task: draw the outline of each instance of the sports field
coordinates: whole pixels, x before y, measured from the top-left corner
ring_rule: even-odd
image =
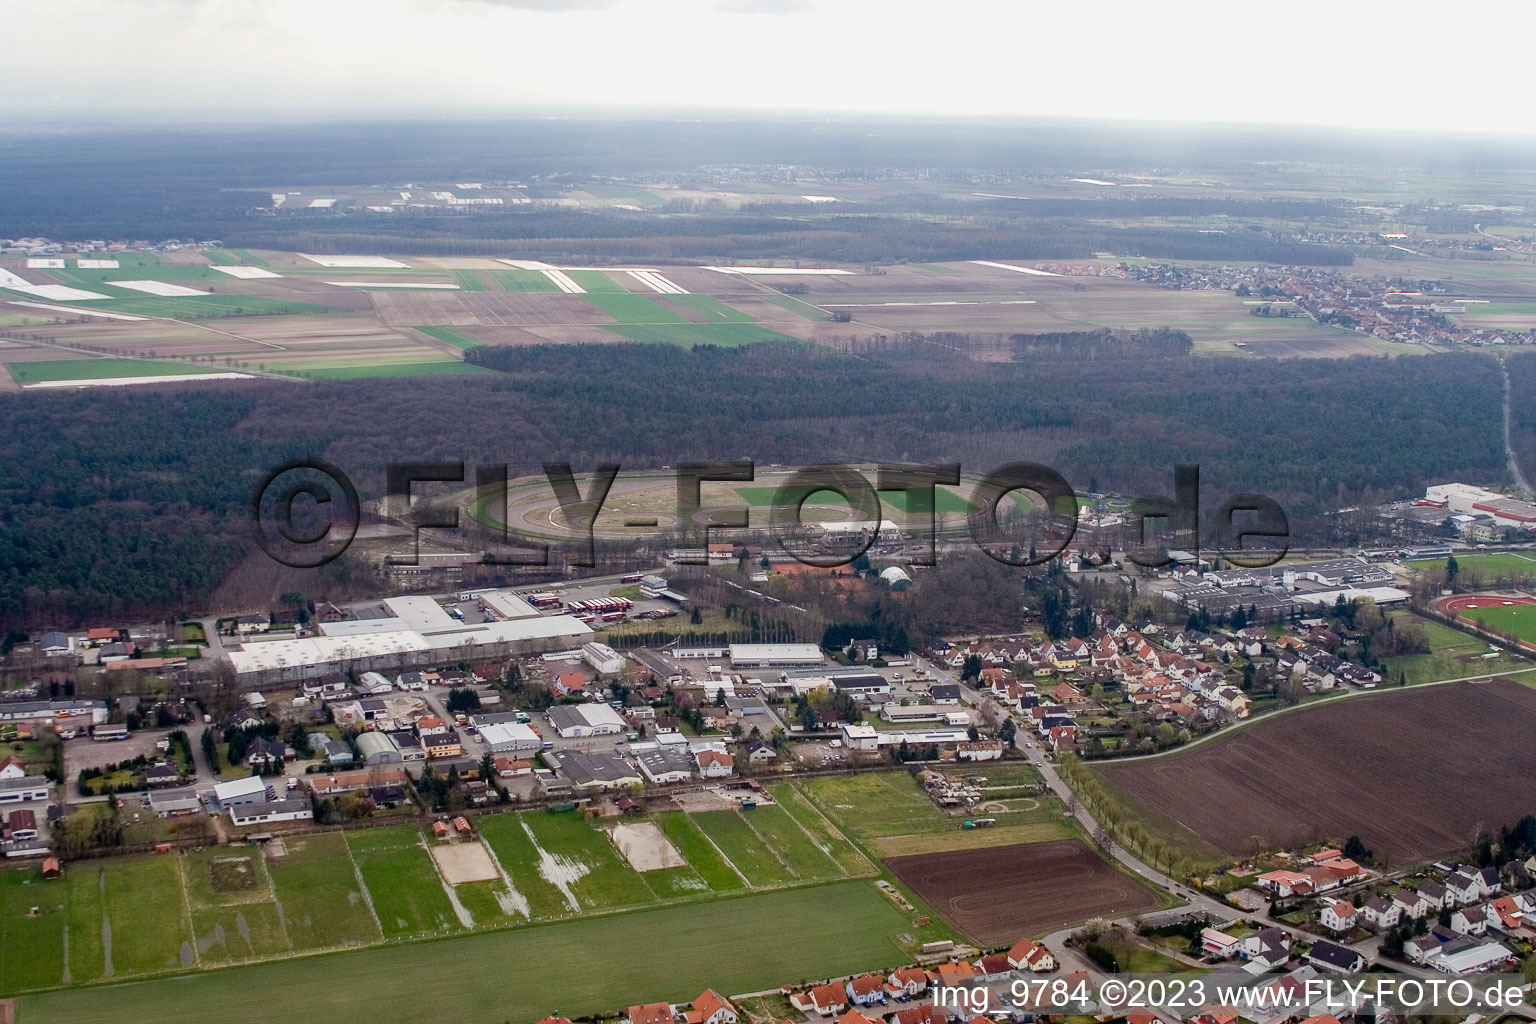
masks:
[[[1525,603],[1521,604],[1504,604],[1466,609],[1458,612],[1461,617],[1473,620],[1487,627],[1516,637],[1527,644],[1536,645],[1536,604]]]
[[[570,1017],[618,1012],[631,1003],[654,1000],[687,1001],[709,986],[723,992],[753,991],[908,962],[912,955],[897,943],[912,923],[868,881],[847,882],[526,928],[460,936],[425,945],[401,945],[310,960],[280,961],[179,978],[140,982],[127,989],[109,985],[27,996],[18,1001],[19,1020],[27,1024],[66,1024],[109,1020],[117,1024],[195,1024],[250,1015],[252,993],[259,993],[259,1017],[274,1020],[351,1019],[363,999],[368,1020],[383,1024],[412,1024],[442,1012],[447,999],[455,1024],[486,1024],[533,1020],[554,1011]],[[701,943],[702,955],[666,955],[689,943]],[[665,981],[658,979],[657,963],[666,962]]]
[[[1524,576],[1536,576],[1536,556],[1517,552],[1457,555],[1456,559],[1459,572],[1480,574],[1486,580],[1495,580],[1501,577]],[[1414,569],[1421,571],[1443,572],[1447,568],[1448,558],[1411,560],[1405,564]]]

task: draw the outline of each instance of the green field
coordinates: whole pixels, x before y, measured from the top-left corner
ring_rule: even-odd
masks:
[[[146,294],[130,289],[111,287],[111,282],[150,280],[174,283],[190,281],[220,281],[229,283],[236,280],[209,267],[186,265],[144,267],[132,265],[120,259],[120,267],[113,269],[58,269],[47,271],[49,275],[64,284],[85,289],[101,289],[127,297]]]
[[[560,889],[546,879],[540,871],[538,850],[524,823],[528,816],[521,814],[482,815],[478,823],[480,833],[504,871],[511,878],[514,889],[527,903],[530,917],[537,922],[572,916],[576,912]]]
[[[511,268],[505,269],[492,269],[484,272],[491,283],[504,291],[519,292],[559,292],[560,290],[549,278],[540,271]]]
[[[616,288],[616,290],[591,293],[586,296],[586,301],[602,312],[612,317],[622,325],[682,325],[691,323],[680,314],[664,307],[647,296],[626,292]]]
[[[585,869],[584,873],[570,885],[585,910],[643,905],[655,901],[655,896],[638,873],[619,854],[606,833],[594,828],[578,814],[535,814],[524,815],[524,821],[533,832],[538,846],[548,854]]]
[[[657,824],[681,856],[689,862],[712,890],[725,891],[741,889],[744,885],[742,878],[712,844],[689,815],[682,811],[668,811],[658,817]]]
[[[82,300],[86,307],[151,317],[178,319],[200,319],[250,315],[345,313],[350,311],[342,308],[309,303],[248,296],[218,294],[203,296],[163,297],[142,295],[102,300]]]
[[[697,825],[734,865],[753,887],[762,888],[789,884],[797,880],[791,871],[748,823],[744,816],[755,813],[724,810],[702,812],[693,816]]]
[[[799,880],[804,881],[842,877],[844,873],[834,859],[811,839],[793,818],[782,808],[776,805],[762,805],[743,816],[749,825],[779,857]]]
[[[303,372],[308,376],[334,380],[347,380],[359,378],[475,374],[496,372],[482,367],[454,360],[440,360],[409,363],[382,364],[304,368]]]
[[[1500,672],[1519,667],[1519,663],[1509,655],[1501,652],[1494,659],[1482,656],[1493,653],[1487,643],[1479,638],[1437,622],[1406,612],[1397,612],[1392,617],[1398,626],[1411,622],[1422,628],[1429,643],[1431,653],[1384,659],[1381,669],[1386,686],[1394,684],[1404,675],[1410,685],[1426,682]]]
[[[410,824],[344,832],[349,850],[370,895],[370,901],[385,936],[389,938],[458,930],[460,924],[446,895],[439,875],[416,827]]]
[[[460,269],[453,272],[454,279],[462,291],[486,291],[487,287],[484,281],[476,271],[467,269]]]
[[[872,773],[858,775],[808,780],[795,785],[834,820],[864,839],[903,834],[942,831],[959,826],[957,822],[943,814],[912,777],[904,773]]]
[[[1456,555],[1459,573],[1474,573],[1489,581],[1503,577],[1526,576],[1536,576],[1536,557],[1516,552]],[[1414,569],[1423,572],[1444,572],[1449,559],[1437,558],[1410,561],[1405,564]]]
[[[753,318],[739,310],[709,296],[700,294],[666,295],[666,300],[676,305],[707,317],[710,322],[722,322],[749,323],[754,322]]]
[[[846,839],[826,817],[822,815],[796,787],[787,782],[769,788],[770,793],[776,803],[808,833],[816,845],[835,861],[843,872],[849,875],[869,874],[876,870],[875,866]]]
[[[1536,605],[1511,605],[1472,609],[1458,613],[1460,617],[1475,621],[1500,632],[1513,635],[1527,643],[1536,644]]]
[[[936,487],[934,493],[935,511],[939,513],[968,513],[971,509],[970,501],[955,491],[944,487]],[[736,487],[736,494],[751,507],[767,507],[773,505],[778,488],[768,486]],[[882,491],[877,491],[882,508],[893,510],[904,514],[908,513],[908,496],[906,491]],[[806,504],[848,506],[848,501],[834,491],[819,491],[808,497]]]
[[[442,1011],[446,998],[455,1024],[500,1024],[505,1021],[530,1021],[555,1010],[570,1017],[614,1012],[641,1000],[688,1001],[708,986],[722,992],[754,991],[909,962],[912,955],[898,944],[897,935],[912,931],[910,921],[867,881],[856,881],[525,928],[468,934],[423,945],[402,945],[333,955],[322,961],[297,959],[135,984],[131,989],[100,986],[22,997],[18,1007],[22,1024],[66,1024],[109,1020],[117,1024],[202,1024],[212,1017],[243,1015],[251,993],[260,993],[260,1016],[274,1020],[351,1019],[365,999],[368,1019],[376,1024],[412,1024]],[[656,957],[694,936],[705,942],[708,955]],[[794,941],[774,941],[792,930]],[[664,980],[658,974],[658,962],[665,962]]]
[[[285,855],[267,863],[276,897],[282,904],[289,937],[295,949],[318,949],[375,943],[383,936],[364,897],[344,837],[337,832],[284,840]]]
[[[6,363],[6,369],[19,384],[25,384],[65,380],[102,379],[124,377],[151,377],[175,374],[196,374],[218,372],[213,369],[197,365],[105,357],[97,358],[35,361]]]
[[[419,326],[413,329],[448,344],[463,350],[481,346],[488,343],[464,331],[450,327]]]
[[[606,273],[594,270],[571,270],[565,272],[568,276],[589,293],[606,294],[628,294],[624,288],[612,277]]]
[[[204,251],[205,256],[211,264],[227,266],[238,265],[243,261],[233,251],[220,249],[209,249]]]
[[[0,991],[10,992],[56,986],[63,981],[64,936],[68,905],[66,883],[62,880],[44,881],[35,868],[10,868],[5,872],[4,885],[0,889],[0,953]]]
[[[708,345],[723,347],[734,347],[768,341],[803,343],[803,340],[756,324],[633,324],[614,326],[605,325],[603,329],[638,342],[672,344],[685,346]]]

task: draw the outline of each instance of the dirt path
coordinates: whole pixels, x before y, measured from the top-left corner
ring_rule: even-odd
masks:
[[[1506,365],[1501,360],[1500,365],[1505,387],[1503,404],[1504,424],[1504,443],[1509,464],[1513,479],[1525,498],[1529,499],[1536,495],[1536,491],[1524,476],[1512,445],[1512,386]]]

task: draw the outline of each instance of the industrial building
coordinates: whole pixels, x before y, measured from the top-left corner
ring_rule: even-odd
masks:
[[[401,605],[397,602],[425,599],[391,599],[385,605],[395,614],[392,618],[322,624],[320,635],[300,639],[250,642],[228,650],[228,656],[237,674],[254,682],[292,682],[351,669],[389,671],[563,649],[592,638],[593,629],[571,616],[546,616],[469,625],[452,618],[433,602],[429,602],[442,618],[420,604]],[[392,629],[373,628],[372,623],[391,623]],[[410,625],[411,620],[427,628],[425,632]],[[440,628],[444,619],[451,628]]]
[[[581,647],[583,661],[600,674],[615,675],[622,671],[624,664],[624,659],[608,645],[590,641]]]
[[[821,665],[825,660],[821,650],[816,644],[729,644],[729,656],[734,668],[791,668]]]
[[[482,726],[477,725],[481,739],[487,744],[493,754],[511,753],[538,750],[542,744],[541,738],[526,724],[518,723],[514,721],[489,724]]]
[[[1427,487],[1426,500],[1456,513],[1467,515],[1488,514],[1501,526],[1523,529],[1536,529],[1536,504],[1511,498],[1493,491],[1460,483],[1448,483]]]
[[[557,730],[562,738],[581,738],[593,736],[618,734],[625,731],[625,722],[608,704],[567,704],[554,706],[546,713],[550,722]]]

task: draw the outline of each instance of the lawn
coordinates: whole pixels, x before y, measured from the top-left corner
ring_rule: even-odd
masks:
[[[291,951],[277,903],[268,902],[193,911],[191,916],[198,964],[206,966],[284,955]]]
[[[464,350],[485,345],[486,342],[464,331],[450,327],[418,326],[415,330],[460,349]]]
[[[318,949],[378,942],[381,931],[368,907],[344,838],[337,832],[284,840],[285,856],[269,860],[267,866],[276,896],[281,904],[289,938],[296,949]]]
[[[110,1020],[117,1024],[203,1024],[214,1008],[243,1006],[252,992],[260,992],[261,1016],[275,1020],[348,1019],[357,1015],[359,993],[366,993],[368,1019],[378,1024],[411,1024],[441,1012],[448,992],[455,1024],[499,1024],[504,1021],[529,1021],[555,1010],[571,1018],[620,1012],[625,1005],[646,1000],[686,1001],[708,986],[722,992],[759,991],[829,976],[839,976],[909,962],[911,954],[898,945],[897,935],[912,931],[910,921],[865,880],[532,927],[454,936],[425,947],[412,944],[335,954],[322,961],[295,959],[137,984],[130,990],[101,986],[28,996],[19,1001],[19,1019],[28,1024],[58,1024]],[[680,940],[703,936],[707,942],[706,956],[667,956]],[[773,941],[792,927],[793,941]],[[566,965],[559,969],[528,969],[528,965]],[[598,965],[602,969],[574,969],[575,965]]]
[[[45,881],[33,868],[9,868],[0,887],[0,991],[9,992],[59,985],[64,977],[64,932],[67,915],[66,883],[61,880]]]
[[[1478,622],[1500,632],[1513,635],[1526,642],[1536,644],[1536,605],[1510,605],[1465,610],[1459,613],[1460,617]]]
[[[482,367],[448,359],[437,361],[426,362],[319,367],[300,371],[290,370],[285,372],[303,372],[306,376],[335,380],[347,380],[359,378],[481,374],[495,372]]]
[[[670,811],[658,816],[656,822],[673,846],[714,891],[726,891],[740,889],[744,884],[741,877],[710,842],[689,815],[682,811]]]
[[[643,880],[657,897],[664,900],[683,898],[700,895],[710,891],[710,887],[693,867],[683,866],[649,871],[642,873]]]
[[[531,918],[538,921],[569,917],[573,912],[563,893],[541,873],[538,851],[523,823],[527,816],[519,812],[480,816],[477,823],[481,835],[520,896],[527,901]]]
[[[420,843],[420,832],[413,826],[388,826],[342,833],[369,893],[372,906],[386,938],[457,930],[461,925],[443,889],[443,884],[430,855]]]
[[[123,377],[152,377],[176,374],[202,374],[216,371],[201,366],[118,358],[87,358],[79,359],[48,360],[6,363],[6,368],[19,385],[53,381],[99,379]]]
[[[484,272],[493,285],[504,291],[517,292],[559,292],[560,290],[549,277],[539,271],[510,268],[488,270]]]
[[[741,873],[753,887],[762,888],[789,884],[795,881],[794,876],[744,819],[743,814],[733,810],[700,812],[693,816],[696,823]]]
[[[584,907],[600,909],[641,905],[654,902],[655,897],[638,872],[633,869],[617,850],[606,833],[596,829],[578,814],[530,813],[523,818],[533,832],[539,847],[555,859],[584,867],[587,871],[570,886]]]

